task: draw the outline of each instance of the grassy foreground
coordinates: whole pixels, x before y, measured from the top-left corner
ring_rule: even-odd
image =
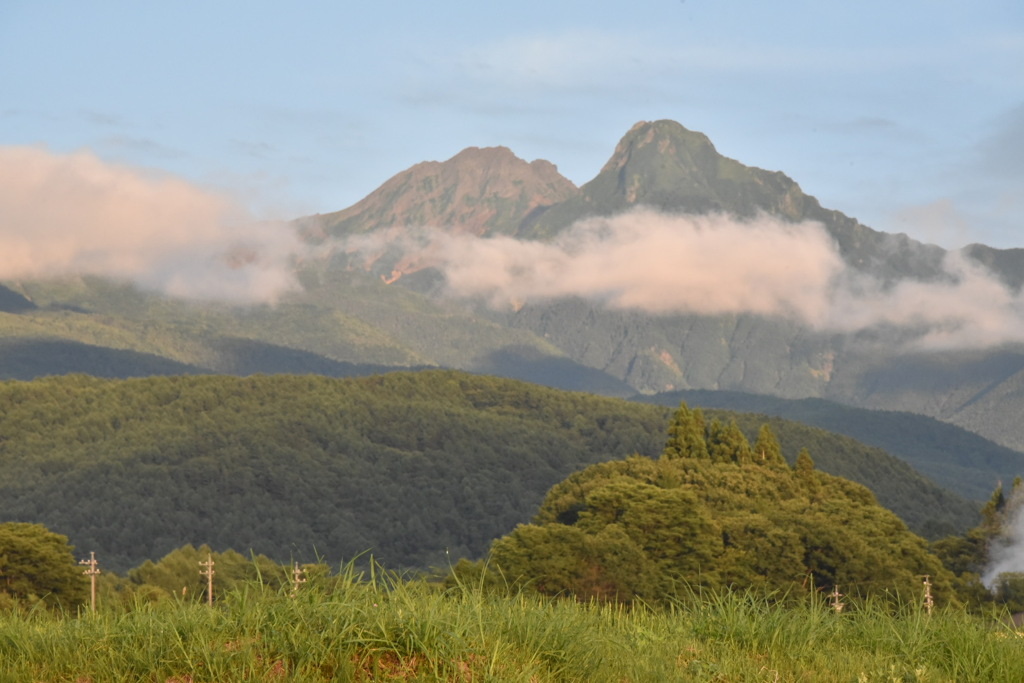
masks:
[[[893,614],[878,603],[836,614],[818,599],[782,606],[747,592],[686,601],[667,611],[542,599],[527,595],[497,596],[467,587],[444,592],[418,582],[362,581],[354,575],[341,576],[332,586],[307,586],[294,598],[252,584],[221,599],[216,606],[169,601],[105,609],[71,618],[40,611],[0,614],[0,683],[151,681],[157,683],[195,683],[237,681],[506,681],[654,682],[669,681],[1024,681],[1024,641],[1016,632],[952,609],[929,616],[912,606]]]

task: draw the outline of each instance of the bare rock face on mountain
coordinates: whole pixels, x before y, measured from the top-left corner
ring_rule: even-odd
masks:
[[[432,227],[459,233],[470,233],[478,236],[518,233],[522,223],[542,213],[548,208],[578,194],[578,190],[573,183],[559,173],[554,164],[544,160],[526,162],[504,147],[482,148],[470,147],[445,162],[422,162],[393,177],[361,201],[344,210],[307,219],[303,227],[312,237],[349,235],[396,227]]]

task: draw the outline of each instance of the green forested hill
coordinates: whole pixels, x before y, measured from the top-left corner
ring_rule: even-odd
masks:
[[[583,600],[667,602],[680,593],[680,585],[722,589],[768,588],[784,594],[810,585],[826,590],[837,588],[859,596],[915,595],[922,574],[931,576],[936,599],[946,603],[954,598],[954,576],[929,549],[925,541],[914,534],[890,511],[883,509],[865,488],[845,479],[817,472],[806,449],[800,453],[792,469],[785,462],[771,428],[764,424],[752,445],[734,423],[725,423],[682,404],[673,418],[664,452],[658,460],[636,457],[594,465],[553,486],[532,524],[520,526],[494,544],[490,560],[506,577],[526,581],[537,590],[552,595],[569,594]]]
[[[188,543],[261,552],[277,560],[312,559],[315,552],[332,561],[369,550],[390,566],[426,566],[446,562],[446,555],[479,557],[493,539],[532,517],[548,488],[583,466],[636,454],[660,454],[671,409],[451,371],[422,371],[349,379],[286,375],[237,377],[207,375],[108,380],[79,375],[0,383],[0,520],[40,522],[70,538],[80,551],[95,550],[111,568],[127,568]],[[918,531],[962,529],[977,522],[974,506],[924,481],[902,463],[880,451],[781,420],[773,425],[786,454],[808,446],[822,471],[848,470]]]
[[[38,521],[69,536],[81,550],[97,550],[109,565],[126,567],[163,555],[186,542],[261,551],[277,559],[312,559],[317,552],[333,560],[369,550],[390,566],[444,563],[446,547],[454,555],[479,555],[491,539],[532,516],[546,489],[579,467],[633,452],[656,453],[663,440],[666,409],[545,389],[521,383],[440,371],[391,374],[356,380],[340,380],[314,376],[202,376],[115,380],[70,376],[0,384],[0,519]]]

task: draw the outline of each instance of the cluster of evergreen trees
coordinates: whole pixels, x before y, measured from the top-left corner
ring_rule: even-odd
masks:
[[[953,600],[953,574],[897,516],[878,505],[870,491],[858,484],[817,471],[807,450],[802,451],[792,469],[782,457],[779,442],[766,424],[752,446],[737,425],[716,420],[707,423],[702,412],[682,405],[674,416],[663,453],[657,460],[640,456],[591,466],[551,488],[532,524],[522,525],[493,544],[490,561],[508,580],[524,581],[545,594],[570,594],[582,599],[663,601],[687,589],[760,587],[786,592],[811,586],[859,595],[899,594],[907,600],[920,594],[923,575],[929,575],[938,601]]]

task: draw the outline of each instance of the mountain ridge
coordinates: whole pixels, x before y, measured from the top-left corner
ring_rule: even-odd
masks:
[[[1024,437],[1013,418],[1024,406],[1024,376],[1015,360],[1020,345],[986,351],[908,354],[900,345],[909,333],[881,326],[849,334],[816,330],[787,319],[739,313],[722,315],[648,314],[638,310],[613,310],[581,297],[538,300],[506,311],[445,296],[445,274],[403,256],[399,238],[420,225],[449,230],[466,239],[510,237],[542,242],[558,236],[581,217],[607,216],[645,205],[675,215],[702,210],[739,216],[770,215],[781,221],[816,220],[833,236],[847,265],[891,291],[904,283],[954,282],[942,266],[949,252],[902,235],[880,233],[839,212],[826,209],[784,173],[753,168],[719,154],[707,137],[670,120],[637,123],[623,138],[595,178],[577,188],[546,161],[526,162],[506,148],[468,148],[445,162],[424,162],[395,175],[363,200],[339,212],[297,219],[295,226],[328,257],[301,261],[297,274],[304,287],[271,307],[240,308],[169,300],[93,278],[71,283],[43,282],[4,283],[15,311],[0,312],[0,336],[6,339],[48,338],[155,355],[207,372],[277,371],[282,368],[341,368],[336,363],[382,367],[451,367],[611,393],[704,389],[729,390],[791,398],[821,397],[852,405],[909,411],[947,420],[1015,449],[1024,449]],[[1018,290],[1024,281],[1024,250],[996,250],[979,244],[963,253]],[[347,250],[345,240],[383,230],[372,269]],[[89,360],[84,360],[66,371],[90,372]]]

